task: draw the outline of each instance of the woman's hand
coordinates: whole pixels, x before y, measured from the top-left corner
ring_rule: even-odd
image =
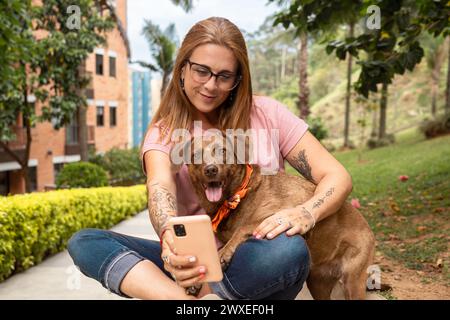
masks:
[[[315,219],[311,213],[307,209],[302,206],[298,206],[296,207],[282,210],[267,218],[255,229],[253,236],[259,239],[266,237],[271,240],[286,230],[287,236],[291,236],[298,233],[298,234],[303,235],[315,226]]]
[[[172,276],[178,285],[184,288],[198,285],[200,280],[205,276],[206,272],[205,266],[195,266],[196,261],[196,257],[185,255],[177,255],[173,247],[173,235],[171,229],[164,232],[162,239],[162,252],[161,257],[164,262],[164,269],[172,274]]]

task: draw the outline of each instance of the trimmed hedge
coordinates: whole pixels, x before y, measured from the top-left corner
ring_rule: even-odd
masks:
[[[61,190],[43,193],[35,193],[4,197],[0,197],[0,282],[12,274],[26,269],[38,263],[48,256],[61,251],[65,249],[68,241],[72,235],[79,230],[87,227],[108,229],[124,219],[132,216],[146,208],[147,201],[145,184],[131,187],[106,187],[85,189]]]

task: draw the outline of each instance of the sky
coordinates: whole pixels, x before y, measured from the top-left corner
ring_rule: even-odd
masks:
[[[277,11],[277,6],[272,3],[267,5],[268,0],[194,0],[194,8],[190,13],[185,13],[180,7],[174,6],[170,0],[128,0],[127,15],[128,30],[127,31],[131,49],[131,61],[141,60],[151,62],[149,47],[141,31],[144,25],[144,19],[147,19],[158,25],[163,30],[171,23],[175,23],[180,44],[188,30],[197,22],[212,16],[220,16],[228,19],[242,29],[248,32],[255,32],[263,22],[267,16]]]

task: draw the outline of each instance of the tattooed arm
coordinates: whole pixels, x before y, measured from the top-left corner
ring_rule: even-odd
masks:
[[[307,216],[312,215],[316,222],[321,220],[337,211],[343,204],[352,190],[352,180],[350,175],[347,171],[320,143],[308,130],[294,148],[288,153],[287,158],[288,162],[301,174],[308,180],[317,185],[314,195],[312,198],[298,207],[300,214]]]
[[[161,151],[147,151],[144,158],[147,175],[148,206],[150,219],[153,226],[159,237],[167,226],[168,220],[173,216],[177,216],[176,186],[175,181],[170,168],[170,161],[168,155],[162,152]]]

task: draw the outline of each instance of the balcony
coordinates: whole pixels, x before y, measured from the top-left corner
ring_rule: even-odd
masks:
[[[66,129],[65,153],[67,155],[75,155],[80,154],[80,146],[78,140],[78,131],[79,127],[77,126],[67,126]],[[95,145],[95,126],[87,126],[87,141],[88,145]]]

